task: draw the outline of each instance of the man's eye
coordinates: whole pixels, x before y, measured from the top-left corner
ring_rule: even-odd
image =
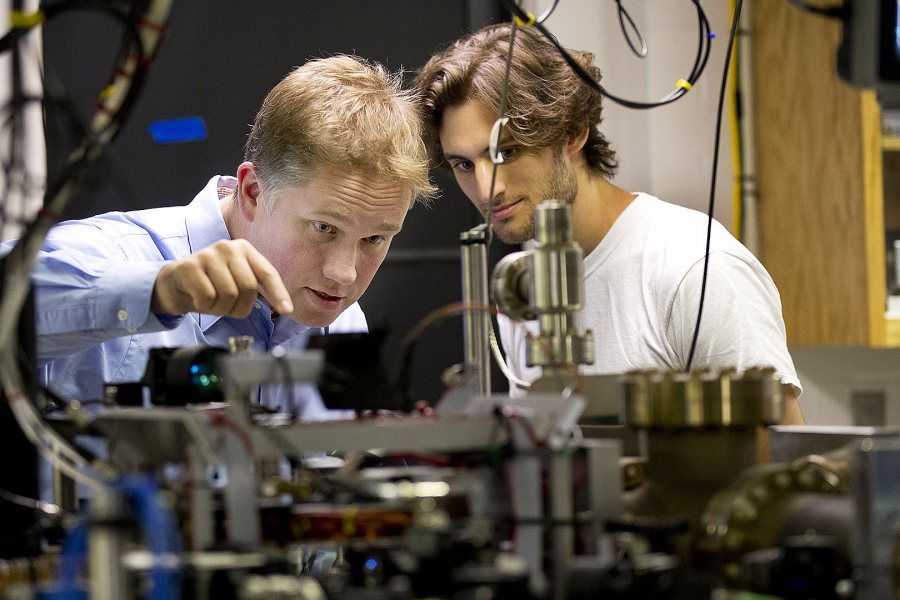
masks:
[[[364,238],[367,242],[373,245],[378,245],[384,243],[386,240],[386,236],[382,235],[372,235]]]
[[[464,172],[471,171],[473,167],[473,162],[468,160],[461,160],[459,161],[451,162],[451,169]]]
[[[335,228],[331,225],[323,222],[313,222],[313,226],[317,232],[324,233],[330,233],[334,232]]]
[[[507,147],[499,149],[499,154],[506,160],[514,158],[518,154],[518,149],[515,147]]]

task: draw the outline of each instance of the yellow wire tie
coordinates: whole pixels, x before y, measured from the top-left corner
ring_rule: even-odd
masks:
[[[681,79],[677,81],[676,86],[685,89],[685,91],[690,91],[692,88],[692,84],[688,81],[684,79]]]
[[[113,84],[109,84],[100,92],[99,97],[101,101],[105,101],[110,98],[116,87]]]
[[[44,12],[39,10],[34,12],[28,12],[16,10],[10,11],[10,24],[12,28],[24,29],[28,29],[44,23],[46,19]]]
[[[517,25],[524,28],[530,27],[536,23],[536,18],[534,14],[530,12],[527,13],[528,18],[527,21],[523,21],[518,15],[514,15],[514,19]]]

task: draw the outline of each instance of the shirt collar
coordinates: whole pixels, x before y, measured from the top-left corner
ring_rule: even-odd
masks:
[[[216,175],[210,179],[206,186],[198,193],[194,199],[186,208],[185,221],[190,252],[194,253],[218,241],[231,239],[222,214],[220,199],[227,195],[229,189],[233,190],[237,182],[236,178]],[[221,318],[219,316],[204,314],[198,314],[198,323],[202,330],[206,330]]]
[[[190,252],[194,253],[220,240],[229,240],[230,236],[223,217],[220,202],[223,194],[227,194],[229,189],[233,190],[237,179],[221,176],[214,176],[188,206],[186,210],[186,225],[188,236]]]
[[[293,348],[305,347],[307,338],[311,332],[319,333],[320,328],[311,328],[296,322],[288,317],[280,316],[274,320],[274,327],[273,332],[268,344],[270,349],[283,344],[289,341],[293,342],[289,345]]]

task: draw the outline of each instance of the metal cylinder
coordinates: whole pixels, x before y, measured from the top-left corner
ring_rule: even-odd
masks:
[[[491,281],[491,292],[492,298],[498,309],[512,319],[532,319],[536,318],[530,304],[530,279],[531,251],[521,251],[509,254],[500,259],[494,269]]]
[[[572,242],[571,208],[567,202],[556,200],[546,200],[540,204],[536,211],[535,220],[535,239],[542,246],[549,245],[566,244]]]
[[[89,554],[88,559],[90,577],[89,581],[90,599],[95,600],[119,600],[127,597],[127,589],[126,574],[121,562],[121,558],[125,547],[124,535],[127,530],[121,524],[126,512],[123,498],[112,489],[94,493],[90,500],[91,522],[88,537]]]
[[[546,200],[539,205],[535,213],[535,237],[538,243],[531,253],[530,306],[540,321],[540,335],[529,339],[526,354],[528,363],[532,365],[567,368],[575,365],[593,362],[593,338],[589,330],[583,336],[578,333],[576,313],[582,308],[584,289],[582,259],[582,250],[573,239],[571,216],[571,207],[568,203],[556,200]]]
[[[623,415],[628,426],[655,429],[699,428],[710,427],[738,427],[751,428],[779,423],[783,414],[783,398],[780,379],[772,368],[761,368],[738,372],[729,369],[720,373],[637,372],[626,375],[624,382]]]
[[[535,235],[538,245],[533,251],[532,262],[531,295],[533,307],[538,314],[549,313],[559,313],[570,314],[581,309],[584,292],[584,286],[582,274],[582,250],[572,239],[571,208],[568,203],[555,200],[548,200],[540,204],[535,213]]]
[[[491,389],[489,340],[490,328],[490,315],[485,308],[489,305],[486,237],[486,225],[482,224],[460,234],[462,273],[462,302],[468,307],[474,307],[465,311],[463,321],[464,349],[465,369],[475,369],[477,378],[477,391],[484,395],[489,394]]]

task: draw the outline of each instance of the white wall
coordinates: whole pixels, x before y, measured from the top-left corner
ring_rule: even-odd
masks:
[[[885,411],[886,423],[900,426],[900,349],[879,349],[852,347],[795,347],[790,350],[804,388],[801,403],[807,422],[811,424],[845,425],[853,424],[853,419],[850,400],[854,392],[883,392],[885,397]]]
[[[648,192],[669,201],[705,211],[708,203],[716,109],[731,15],[728,1],[703,2],[712,27],[717,36],[707,69],[693,91],[670,106],[639,112],[607,102],[603,128],[619,153],[621,168],[614,182],[627,190]],[[613,0],[563,0],[546,24],[565,46],[594,51],[603,74],[603,85],[613,92],[634,100],[656,100],[668,92],[679,78],[685,77],[694,57],[697,32],[693,3],[683,0],[625,3],[649,45],[649,56],[641,61],[631,53],[620,30]],[[790,348],[804,389],[800,403],[809,424],[852,424],[850,399],[854,391],[884,391],[888,424],[900,425],[900,351],[859,348]],[[726,117],[723,126],[719,160],[715,217],[733,232],[731,137]],[[541,11],[549,2],[542,0],[524,4],[533,12]]]
[[[621,169],[613,182],[627,190],[648,192],[671,202],[707,211],[713,152],[715,116],[730,18],[726,2],[703,3],[716,36],[707,68],[695,87],[683,98],[667,106],[648,110],[629,109],[606,100],[603,128],[619,155]],[[631,51],[621,31],[614,1],[568,0],[562,2],[545,24],[565,46],[592,51],[603,74],[602,83],[610,92],[630,100],[657,101],[675,88],[677,81],[688,76],[696,51],[698,33],[693,3],[686,0],[624,3],[648,44],[648,57],[639,60]],[[733,231],[731,137],[725,121],[721,143],[715,217]],[[547,2],[531,2],[531,10],[540,12]]]

